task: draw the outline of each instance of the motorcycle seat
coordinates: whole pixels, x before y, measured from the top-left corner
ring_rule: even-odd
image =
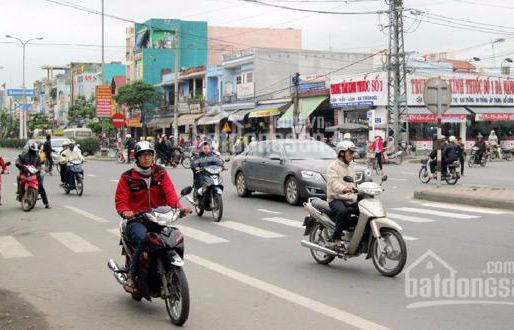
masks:
[[[310,201],[312,206],[319,211],[324,213],[330,217],[332,218],[336,215],[331,211],[329,203],[319,198],[312,198]]]

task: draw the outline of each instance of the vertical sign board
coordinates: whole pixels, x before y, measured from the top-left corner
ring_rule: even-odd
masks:
[[[112,108],[111,110],[112,98],[111,89],[109,85],[98,85],[96,88],[96,117],[112,117]]]

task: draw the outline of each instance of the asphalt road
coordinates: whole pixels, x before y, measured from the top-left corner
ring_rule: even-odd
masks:
[[[182,219],[178,224],[186,236],[186,270],[191,292],[191,313],[185,329],[296,329],[361,328],[428,329],[511,328],[513,291],[507,297],[491,294],[486,297],[427,295],[426,290],[408,290],[409,280],[430,277],[437,271],[441,275],[467,279],[478,278],[477,283],[490,277],[514,279],[514,274],[489,274],[488,262],[512,261],[514,223],[512,212],[433,203],[422,203],[411,200],[412,190],[420,186],[417,176],[418,164],[385,167],[389,178],[383,198],[389,216],[402,226],[408,249],[407,269],[394,279],[379,276],[371,261],[361,257],[346,261],[336,260],[329,267],[315,264],[308,250],[299,245],[303,232],[301,223],[305,215],[302,207],[288,206],[283,198],[259,194],[244,199],[238,198],[226,172],[225,213],[221,224],[214,224],[207,216]],[[40,202],[32,212],[23,213],[14,196],[15,174],[5,176],[2,188],[3,205],[0,209],[0,288],[18,293],[44,315],[50,327],[61,329],[163,329],[171,327],[163,301],[137,303],[124,293],[105,265],[109,257],[122,261],[117,236],[118,218],[114,209],[114,193],[119,176],[128,166],[114,163],[93,161],[86,164],[85,192],[83,196],[67,195],[58,187],[58,177],[46,176],[45,181],[52,209],[46,211]],[[460,184],[514,186],[512,173],[514,162],[504,162],[468,170]],[[192,182],[191,172],[183,169],[169,169],[177,191]],[[0,150],[1,154],[13,159],[13,151]]]

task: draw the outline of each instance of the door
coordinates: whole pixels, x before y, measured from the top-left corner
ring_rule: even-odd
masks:
[[[266,192],[283,195],[284,191],[284,187],[283,187],[286,168],[286,164],[285,155],[280,145],[274,141],[270,141],[266,146],[265,153],[263,160],[261,163],[260,174],[263,178],[263,184],[266,188]]]
[[[258,174],[260,168],[262,164],[261,163],[263,159],[265,151],[265,146],[266,142],[258,142],[258,143],[249,147],[248,153],[242,163],[243,172],[246,178],[247,186],[249,190],[262,191],[261,179]]]

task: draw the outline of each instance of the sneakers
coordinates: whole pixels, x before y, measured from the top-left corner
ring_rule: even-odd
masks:
[[[50,205],[48,204],[46,204],[45,207],[45,209],[51,209]]]

